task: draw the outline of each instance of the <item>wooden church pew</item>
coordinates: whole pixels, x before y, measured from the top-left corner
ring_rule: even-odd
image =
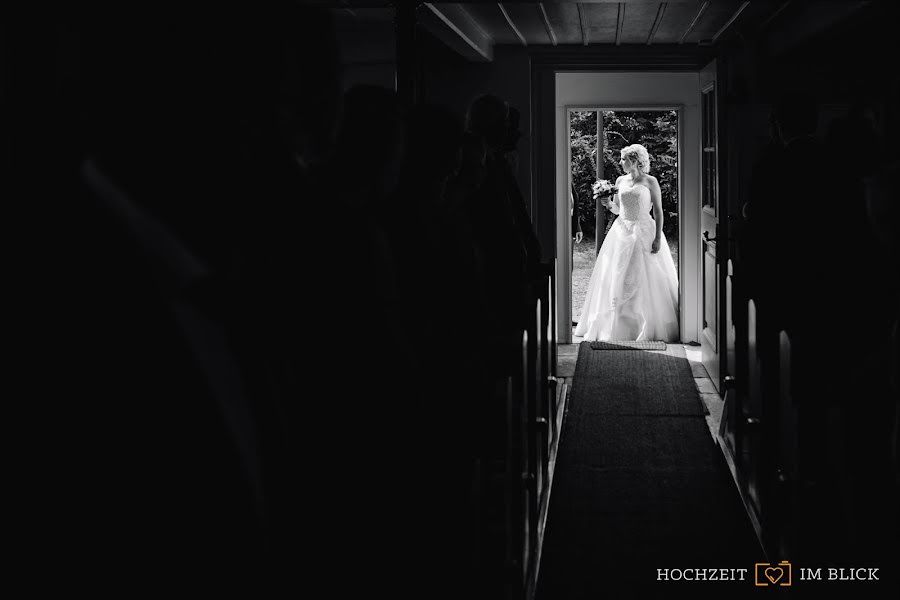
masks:
[[[506,436],[504,508],[505,558],[504,570],[507,597],[519,599],[524,591],[530,550],[529,537],[529,492],[527,462],[527,445],[528,431],[526,402],[528,381],[528,331],[522,331],[519,355],[514,373],[510,377],[510,384],[507,388],[506,409]]]
[[[512,373],[497,382],[494,396],[503,404],[502,425],[495,420],[486,435],[502,438],[502,445],[490,444],[484,448],[475,477],[475,501],[480,504],[474,512],[483,521],[479,526],[485,548],[473,552],[482,572],[502,572],[500,597],[516,600],[523,599],[536,580],[538,548],[540,541],[541,515],[546,513],[549,491],[551,447],[558,435],[558,393],[555,376],[556,333],[554,315],[555,263],[544,263],[534,278],[526,300],[526,318],[512,361]],[[500,555],[490,550],[498,547],[502,548]]]
[[[798,514],[796,487],[799,480],[797,443],[797,417],[796,408],[791,391],[791,342],[788,333],[782,330],[779,334],[778,357],[778,402],[779,412],[778,425],[777,500],[779,508],[778,531],[778,541],[777,545],[780,557],[792,555],[797,543],[795,525]]]

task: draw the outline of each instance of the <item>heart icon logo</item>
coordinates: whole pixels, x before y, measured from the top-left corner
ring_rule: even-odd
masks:
[[[768,580],[774,585],[782,578],[783,574],[783,569],[779,567],[769,567],[765,569],[765,575]]]

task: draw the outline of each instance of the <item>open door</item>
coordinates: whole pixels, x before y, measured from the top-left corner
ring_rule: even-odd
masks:
[[[724,290],[720,284],[721,267],[726,258],[719,250],[725,250],[725,244],[718,244],[719,221],[724,219],[724,203],[720,202],[719,191],[720,156],[719,147],[719,94],[717,88],[717,61],[713,61],[700,71],[701,103],[701,216],[700,226],[701,238],[701,275],[700,279],[701,321],[700,339],[703,364],[716,388],[720,392],[720,354],[723,350],[720,340],[720,333]]]

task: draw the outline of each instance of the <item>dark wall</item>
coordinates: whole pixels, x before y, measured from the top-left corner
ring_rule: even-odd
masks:
[[[525,48],[517,46],[495,46],[493,62],[476,63],[468,61],[424,30],[420,28],[418,41],[421,72],[426,101],[443,105],[452,110],[463,120],[469,103],[479,95],[490,93],[501,97],[520,111],[523,136],[519,144],[516,172],[525,199],[531,198],[531,162],[530,59]],[[342,57],[344,90],[358,84],[372,84],[395,89],[396,47],[394,28],[391,22],[361,24],[346,21],[339,25],[339,37]]]
[[[427,46],[426,62],[424,71],[427,100],[442,104],[453,110],[462,118],[470,102],[479,95],[489,93],[503,98],[520,111],[523,137],[519,143],[517,177],[526,201],[531,197],[531,133],[529,129],[531,120],[530,103],[530,61],[526,48],[516,46],[495,46],[493,62],[487,63],[472,63],[454,55],[450,49],[441,49],[439,41],[433,40]],[[552,204],[553,198],[544,200]]]
[[[893,56],[898,44],[897,36],[890,30],[900,14],[897,3],[878,3],[817,22],[810,7],[800,6],[785,11],[767,28],[755,34],[733,38],[720,47],[718,58],[725,74],[722,88],[725,131],[727,170],[722,175],[728,182],[727,198],[734,209],[746,202],[753,162],[768,140],[768,116],[774,102],[786,91],[803,91],[809,93],[818,102],[819,120],[816,137],[824,141],[835,119],[843,117],[854,103],[862,103],[873,111],[877,131],[883,139],[890,140],[900,134],[900,78],[888,73],[887,56]],[[848,149],[847,167],[852,167],[852,149]],[[896,156],[896,150],[889,144],[887,150]]]
[[[345,17],[337,21],[337,30],[343,71],[342,76],[344,90],[359,84],[377,85],[391,89],[395,87],[396,58],[396,46],[393,25],[391,21],[363,22]]]
[[[892,30],[900,14],[900,9],[895,2],[876,2],[853,11],[836,13],[841,19],[823,18],[816,28],[816,6],[798,6],[781,14],[775,22],[761,32],[732,40],[720,49],[721,56],[728,64],[727,93],[731,104],[768,106],[786,91],[807,91],[814,95],[823,111],[818,133],[823,135],[833,114],[856,101],[862,101],[873,107],[877,113],[880,133],[891,137],[898,133],[898,78],[891,72],[890,59],[899,48],[898,38]]]

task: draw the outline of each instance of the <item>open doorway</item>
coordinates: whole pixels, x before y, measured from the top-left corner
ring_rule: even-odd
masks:
[[[573,328],[580,317],[595,259],[609,229],[617,217],[593,198],[591,186],[598,178],[614,182],[622,173],[619,163],[620,150],[630,144],[639,143],[647,148],[651,159],[651,171],[658,181],[662,192],[663,230],[681,280],[679,262],[680,233],[679,214],[679,109],[669,107],[649,108],[580,107],[568,109],[569,151],[568,185],[571,191],[572,215],[571,221],[572,243],[571,308]]]
[[[571,110],[615,110],[620,111],[675,110],[678,116],[677,142],[678,146],[677,174],[678,206],[678,298],[681,342],[688,343],[698,342],[702,327],[700,294],[701,246],[700,214],[701,210],[701,88],[699,72],[610,72],[554,70],[550,79],[535,78],[537,109],[533,147],[537,149],[535,166],[555,162],[553,175],[546,174],[537,167],[532,195],[539,198],[544,194],[553,194],[555,198],[555,243],[558,268],[557,305],[557,335],[561,344],[573,342],[571,285],[572,267],[572,244],[570,196],[571,150],[569,115]],[[553,128],[549,126],[550,111],[547,103],[553,106]]]

